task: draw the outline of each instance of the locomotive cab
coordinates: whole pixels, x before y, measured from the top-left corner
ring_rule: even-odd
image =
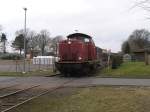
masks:
[[[88,35],[80,33],[76,33],[74,34],[68,35],[66,40],[60,42],[59,45],[58,49],[60,61],[56,62],[56,67],[61,73],[68,74],[76,73],[84,71],[84,72],[88,72],[89,67],[90,68],[93,68],[94,64],[95,64],[97,55],[96,54],[96,48],[91,36]]]

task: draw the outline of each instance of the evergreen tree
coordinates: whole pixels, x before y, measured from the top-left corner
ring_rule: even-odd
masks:
[[[3,53],[6,53],[6,43],[7,39],[5,34],[3,33],[2,32],[1,40],[0,40],[3,44],[2,49],[3,49]]]
[[[22,34],[20,34],[17,36],[16,37],[12,44],[12,47],[16,49],[17,50],[19,50],[21,56],[21,53],[24,48],[24,35]]]

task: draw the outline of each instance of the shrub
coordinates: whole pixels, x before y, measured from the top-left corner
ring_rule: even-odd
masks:
[[[116,69],[122,64],[123,60],[121,55],[115,54],[114,55],[113,54],[111,58],[112,62],[112,69]]]
[[[18,54],[12,53],[5,53],[7,54],[2,54],[0,55],[0,59],[5,60],[19,60],[23,57]]]

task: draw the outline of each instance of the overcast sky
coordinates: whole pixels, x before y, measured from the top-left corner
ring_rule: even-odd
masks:
[[[120,50],[122,42],[127,39],[129,35],[134,31],[132,30],[144,28],[149,29],[150,21],[146,19],[147,15],[142,9],[136,8],[129,10],[134,5],[134,1],[138,0],[1,0],[0,13],[0,23],[3,27],[3,32],[5,32],[9,41],[15,39],[15,31],[24,28],[24,12],[23,7],[28,7],[27,14],[27,27],[32,30],[39,31],[42,29],[46,29],[50,32],[52,37],[59,35],[66,36],[71,33],[76,32],[73,30],[79,30],[79,32],[88,34],[92,36],[97,46],[106,49],[111,49],[114,53]]]

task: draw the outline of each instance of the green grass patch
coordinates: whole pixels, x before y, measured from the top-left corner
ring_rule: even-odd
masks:
[[[99,75],[103,77],[129,77],[133,78],[131,77],[136,78],[150,78],[150,65],[145,65],[145,63],[143,62],[128,62],[124,63],[117,69],[106,68],[101,71]]]
[[[149,112],[150,110],[150,99],[149,94],[150,96],[150,90],[149,88],[131,87],[95,87],[93,88],[85,88],[79,89],[71,88],[67,88],[51,93],[53,94],[48,94],[39,98],[29,102],[10,112]]]
[[[56,74],[54,73],[53,72],[50,68],[50,70],[40,70],[23,73],[21,72],[0,72],[0,76],[12,76],[10,77],[15,76],[18,77],[16,76],[22,77],[35,76],[50,76]]]

